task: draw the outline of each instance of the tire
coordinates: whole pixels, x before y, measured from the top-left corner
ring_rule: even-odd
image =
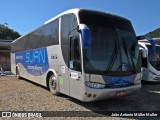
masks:
[[[49,78],[49,79],[48,83],[49,82],[48,86],[49,84],[49,89],[52,94],[58,96],[60,94],[57,88],[58,84],[57,86],[57,81],[55,76],[52,74]]]
[[[16,77],[19,79],[21,79],[20,74],[18,67],[16,69]]]

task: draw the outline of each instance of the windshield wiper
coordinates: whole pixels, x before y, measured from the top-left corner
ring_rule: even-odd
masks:
[[[114,38],[115,44],[115,46],[109,61],[107,67],[106,71],[111,71],[112,68],[117,56],[118,51],[117,48],[116,44],[116,40]]]
[[[124,38],[122,38],[123,44],[123,48],[127,56],[128,63],[129,61],[130,63],[129,58],[130,57],[133,69],[133,72],[136,73],[136,70],[134,62],[132,56],[128,51],[127,46],[125,42]]]

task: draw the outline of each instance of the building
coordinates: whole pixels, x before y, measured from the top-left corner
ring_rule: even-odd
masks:
[[[11,67],[10,62],[10,56],[11,42],[14,40],[4,40],[0,39],[0,69],[2,67],[4,71],[10,71]]]

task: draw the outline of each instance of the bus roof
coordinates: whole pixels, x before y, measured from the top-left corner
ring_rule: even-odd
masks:
[[[142,45],[143,44],[147,45],[151,45],[149,41],[145,39],[143,40],[138,40],[138,43]],[[156,46],[160,46],[160,44],[157,44],[157,41],[156,43],[154,39],[153,38],[154,41]],[[159,42],[160,43],[160,39]]]
[[[48,24],[49,23],[62,16],[66,14],[73,13],[76,15],[78,15],[78,12],[82,10],[94,12],[99,13],[105,14],[108,15],[106,14],[110,15],[121,18],[127,20],[129,20],[125,18],[114,14],[108,12],[100,11],[92,9],[78,8],[73,8],[75,9],[71,9],[64,12],[52,18],[44,23],[44,24],[39,27],[24,35],[18,38],[11,43],[13,43],[17,41],[25,36],[26,36],[31,33],[35,31],[37,29],[43,26],[44,25]]]
[[[146,39],[142,40],[138,40],[138,42],[147,43],[148,43],[150,42]]]
[[[83,10],[95,12],[99,13],[108,14],[122,18],[127,20],[129,20],[125,18],[114,14],[108,12],[100,11],[92,9],[78,8],[73,8],[75,9],[71,9],[64,12],[56,16],[45,22],[45,24],[46,24],[52,21],[61,16],[66,14],[73,13],[77,15],[79,11]]]

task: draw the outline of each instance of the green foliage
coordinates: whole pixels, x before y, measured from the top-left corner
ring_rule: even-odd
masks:
[[[159,38],[160,36],[160,28],[157,28],[157,29],[146,34],[147,35],[151,36],[153,38]]]
[[[8,25],[7,23],[3,24],[0,24],[0,39],[2,39],[11,40],[9,39],[14,40],[22,35],[20,35],[20,34],[12,29],[8,28],[7,24]]]

